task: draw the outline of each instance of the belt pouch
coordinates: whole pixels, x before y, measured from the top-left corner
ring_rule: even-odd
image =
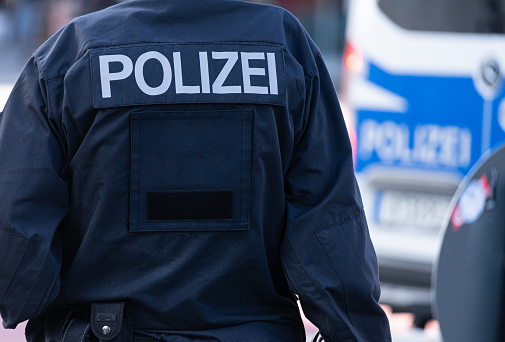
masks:
[[[102,303],[93,303],[91,309],[91,329],[94,335],[98,338],[100,342],[132,342],[132,328],[131,319],[126,307],[126,302],[104,302]]]

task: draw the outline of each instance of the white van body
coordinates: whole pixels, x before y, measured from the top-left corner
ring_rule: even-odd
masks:
[[[429,319],[432,295],[430,286],[432,267],[441,243],[440,229],[452,197],[460,182],[480,156],[505,138],[505,89],[503,79],[505,68],[505,21],[505,14],[494,12],[505,10],[505,0],[350,0],[348,11],[343,77],[341,84],[341,99],[346,120],[356,133],[355,154],[356,170],[370,227],[370,232],[378,255],[382,290],[381,301],[398,310],[411,311]]]

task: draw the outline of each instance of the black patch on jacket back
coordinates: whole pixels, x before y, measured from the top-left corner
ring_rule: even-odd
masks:
[[[170,191],[166,192],[147,192],[147,220],[223,220],[232,219],[233,207],[233,191]]]

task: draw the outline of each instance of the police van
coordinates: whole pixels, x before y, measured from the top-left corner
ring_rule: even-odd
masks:
[[[451,199],[460,182],[480,156],[505,138],[505,89],[503,79],[505,72],[505,0],[351,0],[349,4],[340,96],[345,116],[352,133],[355,156],[355,166],[373,241],[378,255],[382,290],[381,301],[399,311],[407,311],[416,313],[416,323],[421,326],[431,317],[431,271],[441,243],[440,231]]]

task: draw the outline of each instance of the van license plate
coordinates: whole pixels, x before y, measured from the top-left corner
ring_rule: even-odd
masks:
[[[444,219],[449,207],[452,196],[433,194],[429,194],[405,191],[387,190],[377,192],[374,219],[384,225],[401,225],[406,227],[413,226],[422,226],[428,228],[432,228],[439,229]]]

